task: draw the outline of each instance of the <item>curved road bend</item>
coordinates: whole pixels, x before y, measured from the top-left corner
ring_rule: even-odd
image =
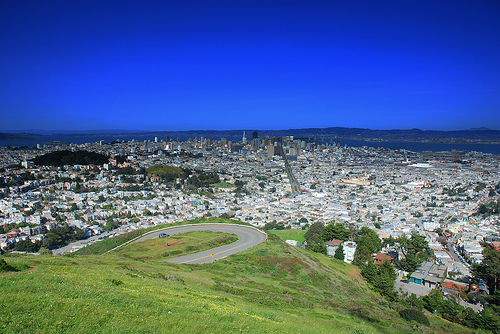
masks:
[[[161,229],[140,238],[133,242],[139,242],[151,239],[158,238],[160,233],[167,233],[171,235],[196,231],[207,231],[222,232],[236,234],[239,240],[230,244],[221,246],[211,249],[196,253],[168,259],[163,261],[174,263],[200,264],[212,262],[243,251],[258,245],[266,240],[266,234],[256,229],[250,227],[246,227],[242,225],[224,224],[202,224],[198,225],[188,225]],[[166,243],[169,238],[165,238]]]

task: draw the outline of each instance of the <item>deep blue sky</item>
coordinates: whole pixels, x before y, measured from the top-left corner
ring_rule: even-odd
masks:
[[[405,129],[412,128],[450,130],[484,127],[500,129],[500,1],[289,1],[208,1],[81,1],[77,0],[45,1],[2,0],[0,4],[0,130],[39,129],[127,129],[150,130],[225,129],[277,129],[336,126],[381,129]]]

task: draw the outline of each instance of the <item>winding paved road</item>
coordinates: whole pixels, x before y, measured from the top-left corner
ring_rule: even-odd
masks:
[[[194,224],[190,225],[177,226],[158,230],[137,239],[133,242],[139,242],[151,239],[158,238],[160,233],[167,233],[171,235],[196,231],[207,231],[222,232],[236,234],[239,240],[230,244],[221,246],[208,250],[196,253],[173,258],[165,260],[167,262],[178,263],[197,264],[210,263],[215,261],[251,248],[267,240],[267,235],[259,230],[254,228],[242,225],[228,224]],[[169,239],[165,238],[166,243]]]

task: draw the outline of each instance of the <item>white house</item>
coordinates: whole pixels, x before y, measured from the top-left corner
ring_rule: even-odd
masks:
[[[346,241],[342,243],[344,254],[344,262],[351,263],[354,259],[354,255],[356,250],[357,244],[353,241]]]

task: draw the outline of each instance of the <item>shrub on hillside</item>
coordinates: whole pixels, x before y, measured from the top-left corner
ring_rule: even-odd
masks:
[[[404,309],[399,312],[400,316],[404,319],[408,321],[412,321],[413,320],[421,324],[428,326],[430,325],[430,323],[428,319],[423,312],[420,311],[415,309]]]
[[[17,271],[19,271],[16,268],[8,264],[7,264],[5,260],[0,258],[0,273],[10,272]]]

